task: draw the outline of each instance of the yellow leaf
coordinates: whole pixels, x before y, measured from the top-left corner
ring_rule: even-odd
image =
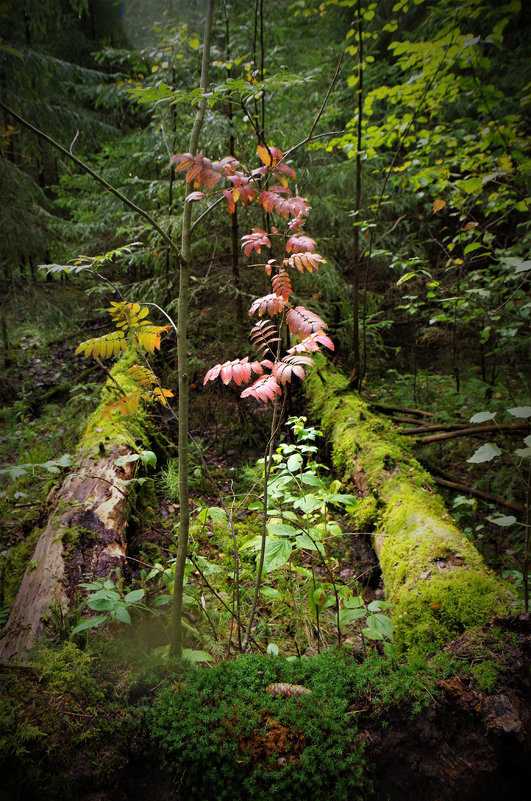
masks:
[[[257,154],[263,163],[268,166],[272,166],[275,162],[275,161],[270,153],[267,148],[261,145],[257,145]]]
[[[439,211],[444,208],[446,204],[445,200],[439,198],[434,201],[433,206],[433,213],[435,213]]]

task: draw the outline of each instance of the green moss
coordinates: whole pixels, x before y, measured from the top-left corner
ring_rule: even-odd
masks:
[[[4,599],[7,606],[11,605],[14,601],[19,587],[34,550],[40,534],[40,529],[36,528],[24,541],[14,546],[3,552],[0,562],[3,579]]]
[[[479,553],[455,525],[434,488],[431,477],[410,454],[409,447],[392,429],[388,421],[372,413],[356,394],[348,391],[347,380],[317,357],[316,368],[305,383],[314,413],[321,416],[323,429],[333,442],[333,462],[344,482],[348,482],[353,474],[363,474],[367,488],[374,494],[362,500],[358,525],[376,522],[376,537],[387,599],[394,605],[396,638],[399,646],[416,650],[436,648],[469,628],[482,625],[493,616],[508,612],[509,596],[506,585],[489,574]],[[377,516],[378,507],[385,507],[384,513]]]
[[[471,665],[470,669],[475,683],[478,689],[483,692],[490,693],[495,689],[500,670],[500,666],[492,660],[488,660],[476,663]]]
[[[134,450],[140,447],[148,448],[149,444],[148,434],[149,428],[145,414],[141,407],[133,414],[126,417],[120,415],[118,411],[113,411],[111,416],[103,416],[108,404],[115,402],[119,396],[115,383],[109,377],[102,391],[100,404],[90,417],[78,447],[78,451],[87,451],[95,454],[105,452],[106,446],[122,444]],[[129,368],[138,362],[138,355],[132,351],[127,351],[109,372],[123,391],[125,396],[136,392],[139,388],[138,384],[130,377]]]
[[[353,518],[356,525],[359,530],[365,532],[371,531],[377,524],[380,508],[377,499],[371,495],[360,500],[356,506]]]

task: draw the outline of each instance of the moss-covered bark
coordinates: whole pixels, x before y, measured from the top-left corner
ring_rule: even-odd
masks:
[[[506,613],[509,608],[510,597],[507,587],[487,570],[479,553],[460,531],[446,510],[429,475],[414,458],[402,440],[394,434],[388,421],[370,412],[358,395],[349,391],[347,378],[317,358],[316,367],[305,383],[314,414],[321,419],[324,432],[332,442],[334,465],[344,483],[354,485],[362,498],[359,505],[358,526],[374,530],[374,545],[379,557],[387,599],[392,603],[397,645],[408,650],[434,650],[469,628],[482,625],[492,617]]]
[[[0,643],[0,658],[8,659],[16,655],[21,656],[43,632],[54,610],[61,615],[67,613],[78,593],[80,581],[107,575],[118,568],[127,574],[125,530],[127,519],[127,486],[117,485],[117,479],[128,480],[134,475],[134,462],[119,468],[114,464],[117,458],[147,445],[147,423],[141,410],[128,417],[101,417],[105,406],[117,398],[116,381],[126,395],[137,389],[128,372],[134,357],[128,353],[114,366],[102,392],[102,403],[90,418],[79,444],[72,469],[50,501],[51,509],[46,527],[40,536],[21,583]]]

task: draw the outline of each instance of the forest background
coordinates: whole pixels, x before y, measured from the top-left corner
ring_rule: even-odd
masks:
[[[528,110],[530,99],[529,20],[521,3],[382,1],[216,3],[205,88],[199,89],[206,13],[201,3],[83,0],[0,4],[1,162],[2,362],[2,619],[5,623],[49,509],[46,499],[57,474],[67,468],[87,422],[98,407],[110,363],[101,351],[95,365],[74,350],[109,330],[107,308],[121,299],[149,307],[149,317],[162,327],[179,315],[179,286],[184,262],[190,269],[186,382],[177,393],[179,367],[185,360],[170,329],[149,352],[158,387],[188,398],[192,446],[176,449],[177,427],[166,403],[149,398],[151,440],[137,451],[128,535],[133,574],[90,585],[44,646],[43,668],[60,658],[87,665],[145,605],[160,614],[141,647],[126,646],[149,661],[134,671],[164,670],[171,598],[184,479],[192,497],[192,560],[186,566],[184,603],[191,659],[213,664],[234,648],[234,591],[225,574],[233,570],[233,539],[227,535],[227,515],[208,477],[214,475],[223,497],[248,498],[271,427],[269,407],[231,387],[201,386],[208,368],[249,351],[247,310],[255,298],[269,291],[259,246],[242,251],[241,236],[284,224],[278,209],[243,205],[241,194],[204,197],[185,203],[185,184],[170,158],[188,150],[197,109],[206,101],[198,148],[212,161],[231,155],[248,168],[267,166],[271,147],[279,148],[296,177],[290,188],[311,207],[306,231],[327,263],[298,267],[296,298],[322,322],[335,347],[330,357],[368,404],[402,409],[397,436],[414,441],[414,454],[449,493],[446,502],[464,536],[509,584],[514,612],[528,608],[530,470],[529,403],[529,196]],[[352,554],[338,545],[325,552],[333,569],[310,566],[311,545],[297,549],[279,528],[302,511],[296,506],[267,530],[276,537],[251,648],[288,656],[314,653],[337,642],[339,604],[335,582]],[[385,645],[388,660],[398,658],[392,642],[392,617],[375,576],[342,600],[345,644],[376,657]],[[295,453],[318,482],[330,464],[326,444],[312,457],[320,419],[300,420],[309,413],[298,371],[284,385],[290,414],[297,418],[274,444],[277,477]],[[262,495],[228,507],[242,562],[242,586],[251,585]],[[338,530],[370,530],[369,515],[347,523],[360,487],[350,475],[341,485],[326,483],[325,533],[334,507]],[[20,761],[49,749],[50,740],[11,725],[12,741],[20,739]],[[298,572],[299,616],[293,625],[292,553]],[[183,217],[192,215],[190,249],[183,262]],[[116,191],[110,192],[68,156],[76,156]],[[244,618],[252,606],[251,590],[242,600]],[[184,473],[177,456],[185,449],[188,461]],[[343,767],[352,783],[354,758]],[[108,592],[103,606],[93,599],[97,592]],[[92,654],[93,635],[104,639]],[[139,677],[128,675],[128,693]],[[40,131],[64,147],[62,153]],[[154,740],[163,737],[153,721]]]

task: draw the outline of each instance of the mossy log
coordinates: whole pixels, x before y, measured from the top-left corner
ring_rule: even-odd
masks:
[[[137,387],[130,379],[127,368],[132,364],[132,355],[126,354],[113,368],[102,392],[101,404],[91,416],[79,444],[72,468],[59,487],[52,491],[49,500],[51,508],[46,527],[40,535],[32,558],[26,570],[0,641],[0,659],[21,658],[43,632],[55,613],[60,617],[68,612],[79,596],[79,582],[106,576],[117,569],[127,576],[125,531],[128,511],[128,486],[120,483],[133,477],[136,463],[130,462],[119,468],[114,462],[118,458],[147,445],[147,424],[140,410],[129,417],[102,418],[102,412],[108,403],[116,400],[118,383],[124,393],[133,392]]]
[[[372,413],[356,393],[349,391],[347,378],[318,358],[314,369],[305,384],[313,412],[322,422],[322,429],[333,445],[333,462],[343,482],[355,489],[361,499],[358,507],[357,524],[364,529],[373,531],[373,543],[379,558],[387,600],[392,603],[396,642],[403,650],[433,651],[469,629],[481,626],[494,616],[509,612],[511,596],[508,587],[488,571],[480,555],[452,520],[435,488],[433,479],[413,457],[407,444],[395,433],[387,420]]]

